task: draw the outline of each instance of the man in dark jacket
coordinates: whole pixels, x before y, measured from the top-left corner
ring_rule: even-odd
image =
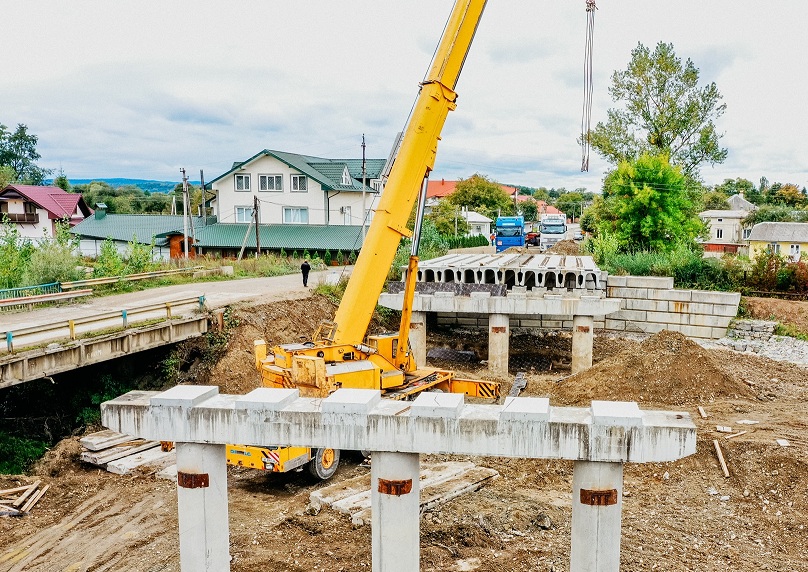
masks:
[[[310,265],[307,259],[301,264],[301,269],[304,287],[307,287],[308,278],[310,270]]]

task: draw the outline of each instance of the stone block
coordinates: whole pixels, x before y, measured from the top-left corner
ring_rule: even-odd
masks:
[[[643,422],[643,414],[636,402],[603,401],[593,400],[591,403],[591,413],[593,425],[600,425],[641,426]]]
[[[682,325],[680,330],[682,334],[688,337],[693,338],[713,339],[713,328],[709,327],[686,325]]]
[[[609,275],[606,280],[607,287],[625,287],[627,282],[628,276],[623,276]]]
[[[549,398],[515,397],[506,397],[504,405],[500,415],[500,421],[549,421],[550,413]]]
[[[672,277],[633,276],[627,276],[626,287],[631,288],[671,289],[674,287],[674,281]]]
[[[668,307],[667,311],[678,313],[693,314],[714,314],[714,304],[697,303],[691,302],[669,301],[667,303]]]
[[[689,317],[689,325],[698,326],[707,326],[712,327],[727,328],[731,321],[731,317],[696,314],[691,314]]]
[[[621,331],[625,331],[626,327],[626,322],[623,320],[615,320],[607,318],[604,322],[605,329],[610,330]]]
[[[321,410],[324,413],[351,413],[366,414],[381,401],[381,392],[377,390],[366,389],[340,388],[332,394],[327,397],[322,403]]]
[[[643,330],[647,333],[652,334],[657,333],[664,330],[669,330],[671,325],[666,323],[647,322],[643,326]],[[674,329],[670,331],[675,331]]]
[[[621,310],[614,313],[609,316],[612,319],[618,319],[630,321],[638,321],[643,322],[647,320],[647,312],[639,310]]]
[[[561,329],[563,326],[563,321],[549,320],[541,320],[541,327],[545,328],[556,329]]]
[[[622,307],[626,310],[665,311],[669,310],[668,306],[669,302],[662,300],[627,299],[625,299]]]
[[[219,386],[201,386],[179,385],[151,397],[150,401],[150,405],[154,407],[174,407],[189,408],[218,395]]]
[[[698,302],[716,304],[733,305],[737,306],[740,301],[741,294],[736,292],[731,293],[727,292],[719,292],[694,290],[692,293],[692,302]]]
[[[637,288],[615,287],[607,287],[607,297],[618,298],[645,299],[649,297],[647,288]]]
[[[719,339],[726,336],[727,334],[727,329],[725,328],[712,328],[712,339]],[[746,346],[744,343],[744,348],[741,350],[738,351],[744,351],[746,350]]]
[[[689,324],[689,314],[676,313],[670,312],[647,312],[647,318],[648,322],[652,322],[666,324]]]
[[[542,321],[535,319],[519,319],[519,326],[522,327],[534,328],[538,328],[542,327]]]
[[[234,267],[229,265],[227,266],[220,266],[222,275],[229,276],[233,276],[234,274]]]
[[[660,289],[648,289],[648,298],[656,300],[664,300],[682,302],[691,302],[691,290],[680,290],[668,289],[664,290]]]
[[[733,317],[733,318],[737,315],[738,309],[738,305],[732,305],[714,304],[713,306],[715,315]]]

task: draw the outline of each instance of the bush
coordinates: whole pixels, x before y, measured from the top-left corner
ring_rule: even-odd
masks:
[[[778,284],[778,274],[785,265],[785,259],[778,254],[767,250],[757,255],[754,260],[747,282],[748,286],[756,290],[771,291],[776,289]]]
[[[0,225],[0,289],[14,288],[22,285],[22,279],[34,250],[34,246],[31,241],[22,238],[16,225],[11,224],[4,215]]]
[[[48,448],[46,443],[42,441],[19,437],[14,436],[4,431],[0,431],[0,474],[20,474],[27,470],[33,462],[40,458]]]
[[[114,242],[108,238],[102,243],[101,248],[94,267],[94,277],[110,277],[123,275],[125,271],[125,263]]]
[[[153,252],[155,245],[155,241],[153,237],[150,244],[144,244],[137,242],[136,237],[133,235],[133,240],[127,244],[127,249],[124,255],[126,263],[124,271],[125,274],[134,274],[146,272],[153,270],[156,266],[153,261]]]
[[[326,250],[323,257],[323,261],[326,266],[330,266],[332,258],[329,250]]]

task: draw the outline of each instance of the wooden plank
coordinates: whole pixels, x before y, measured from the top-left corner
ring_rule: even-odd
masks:
[[[135,440],[135,437],[110,430],[103,430],[80,438],[81,446],[91,451],[99,451],[129,441]]]
[[[36,480],[33,484],[29,486],[27,491],[18,497],[12,504],[12,506],[17,507],[23,504],[26,500],[37,488],[41,484],[42,480]]]
[[[747,431],[741,431],[730,435],[726,435],[725,438],[725,439],[729,439],[740,436],[747,433]]]
[[[706,419],[707,417],[707,415],[703,407],[699,406],[697,407],[698,411],[701,417],[701,418]]]
[[[117,474],[127,474],[135,468],[157,462],[176,453],[172,452],[163,452],[160,447],[155,447],[142,452],[107,463],[107,471]]]
[[[717,440],[713,440],[714,447],[721,466],[723,472],[725,477],[727,478],[731,477],[726,463],[719,443]]]
[[[23,486],[10,489],[0,490],[0,496],[8,496],[19,492],[28,490],[31,486],[32,485],[27,485]]]
[[[136,440],[130,443],[126,443],[109,448],[95,453],[88,451],[83,452],[80,456],[80,460],[97,465],[105,465],[110,462],[159,446],[159,442],[153,441]]]
[[[21,512],[29,512],[38,502],[49,488],[50,485],[45,485],[36,495],[32,496],[28,502],[22,507]]]

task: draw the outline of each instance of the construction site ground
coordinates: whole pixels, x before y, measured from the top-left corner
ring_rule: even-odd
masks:
[[[571,342],[566,334],[514,338],[514,350],[521,355],[536,354],[524,395],[549,397],[553,405],[587,406],[592,399],[637,400],[641,408],[687,411],[698,427],[697,454],[673,463],[625,466],[621,570],[632,572],[649,570],[739,572],[808,570],[808,371],[796,365],[726,350],[707,350],[677,334],[665,332],[643,340],[596,336],[594,368],[571,377],[564,366]],[[27,517],[0,518],[0,571],[179,571],[176,484],[148,474],[115,475],[78,461],[79,437],[62,440],[28,475],[0,477],[0,488],[10,488],[41,479],[51,487]],[[496,469],[501,478],[421,516],[421,569],[425,571],[568,571],[573,463],[560,461],[451,457]],[[232,571],[338,572],[371,569],[370,526],[353,527],[349,517],[325,508],[315,515],[306,512],[310,492],[321,486],[304,473],[276,474],[229,468],[229,510]],[[271,344],[306,339],[322,319],[333,316],[334,305],[319,294],[304,299],[236,309],[237,325],[223,357],[210,368],[194,362],[186,373],[189,382],[219,385],[222,393],[245,393],[259,384],[251,353],[254,339],[262,336]],[[764,317],[797,323],[807,315],[808,303],[765,300]],[[350,479],[367,472],[358,454],[346,453],[335,479]],[[430,344],[467,351],[474,335],[430,336]],[[731,475],[725,479],[715,453],[713,440],[719,441]],[[462,363],[465,373],[485,377],[484,363]],[[715,429],[720,425],[745,434],[729,438]],[[429,462],[450,458],[431,456]]]

